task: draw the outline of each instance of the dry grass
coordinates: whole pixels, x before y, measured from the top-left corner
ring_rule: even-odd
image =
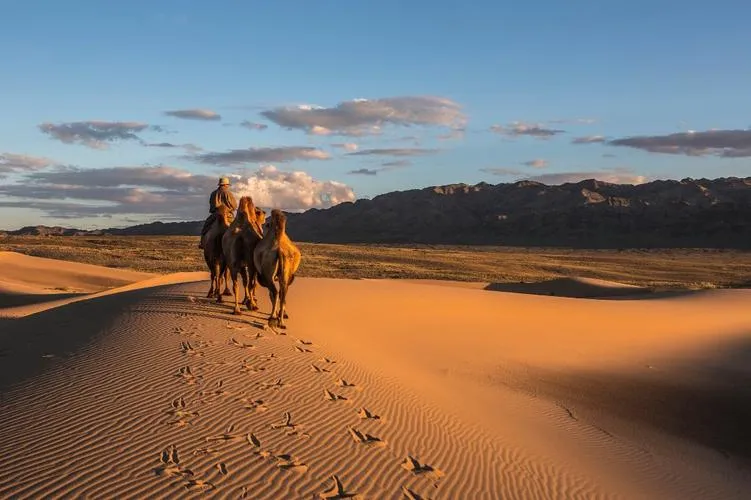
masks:
[[[597,278],[656,288],[709,288],[751,286],[751,252],[697,249],[645,250],[596,250],[489,247],[335,245],[302,243],[303,262],[299,272],[301,276],[350,278],[397,278],[495,282],[539,281],[564,276]],[[30,255],[157,273],[206,270],[201,250],[197,249],[197,237],[27,237],[7,236],[0,239],[0,250],[14,251]]]

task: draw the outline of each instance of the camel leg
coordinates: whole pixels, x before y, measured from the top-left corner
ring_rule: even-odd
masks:
[[[213,295],[218,303],[222,303],[222,297],[220,293],[221,287],[221,265],[219,262],[215,262],[212,268],[213,286]]]
[[[213,269],[210,268],[210,287],[208,292],[206,296],[207,298],[211,298],[214,294],[214,292],[215,278]]]
[[[253,273],[248,273],[248,282],[245,290],[246,298],[246,305],[249,311],[255,311],[259,309],[257,303],[255,291],[257,286],[257,275],[254,271]]]
[[[271,304],[272,308],[268,321],[269,326],[275,326],[278,322],[276,316],[277,309],[279,304],[278,303],[279,295],[275,284],[272,279],[269,283],[270,286],[268,287]]]
[[[286,300],[288,289],[288,285],[287,276],[283,275],[279,275],[279,309],[277,312],[278,322],[280,328],[286,328],[284,320],[286,316]]]
[[[219,264],[219,272],[218,270],[216,289],[215,291],[218,304],[223,302],[223,296],[227,296],[231,295],[231,291],[229,289],[230,276],[230,272],[229,268],[226,263],[222,260]],[[219,293],[222,287],[222,282],[224,286],[224,293]]]
[[[229,287],[229,283],[230,279],[229,274],[229,269],[225,267],[224,275],[224,279],[225,287],[223,293],[224,296],[228,296],[232,295],[232,292]]]
[[[244,298],[243,303],[251,311],[249,300],[248,293],[248,283],[249,281],[247,269],[242,269],[241,273],[243,285]]]
[[[234,293],[235,306],[233,312],[234,315],[241,315],[239,304],[239,282],[236,270],[232,269],[232,277]]]

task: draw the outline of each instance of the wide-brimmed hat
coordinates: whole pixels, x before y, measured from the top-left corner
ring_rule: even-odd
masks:
[[[230,181],[229,178],[225,177],[221,177],[219,180],[218,184],[219,186],[226,185],[230,185]]]

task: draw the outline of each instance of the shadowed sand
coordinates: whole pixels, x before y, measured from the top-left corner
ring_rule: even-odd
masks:
[[[751,290],[721,290],[668,299],[607,301],[496,292],[466,287],[392,281],[299,278],[289,291],[290,317],[286,334],[262,327],[269,312],[268,295],[260,290],[260,311],[233,318],[230,306],[205,299],[207,272],[128,278],[118,270],[98,268],[99,275],[120,280],[80,289],[83,295],[35,304],[5,306],[6,319],[0,319],[0,497],[197,497],[206,494],[232,498],[434,498],[742,498],[751,488],[750,450],[751,394]],[[95,270],[78,271],[73,263],[38,262],[70,275],[45,284],[41,276],[29,283],[0,267],[0,279],[10,289],[80,286]]]

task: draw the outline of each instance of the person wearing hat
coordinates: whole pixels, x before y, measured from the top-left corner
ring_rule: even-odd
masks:
[[[229,178],[223,177],[219,179],[217,190],[216,189],[211,193],[209,203],[209,210],[210,214],[206,220],[202,229],[199,244],[199,248],[203,249],[203,236],[209,229],[213,223],[216,217],[216,211],[218,207],[223,205],[231,211],[234,212],[237,206],[237,202],[234,196],[229,189],[230,185]]]

